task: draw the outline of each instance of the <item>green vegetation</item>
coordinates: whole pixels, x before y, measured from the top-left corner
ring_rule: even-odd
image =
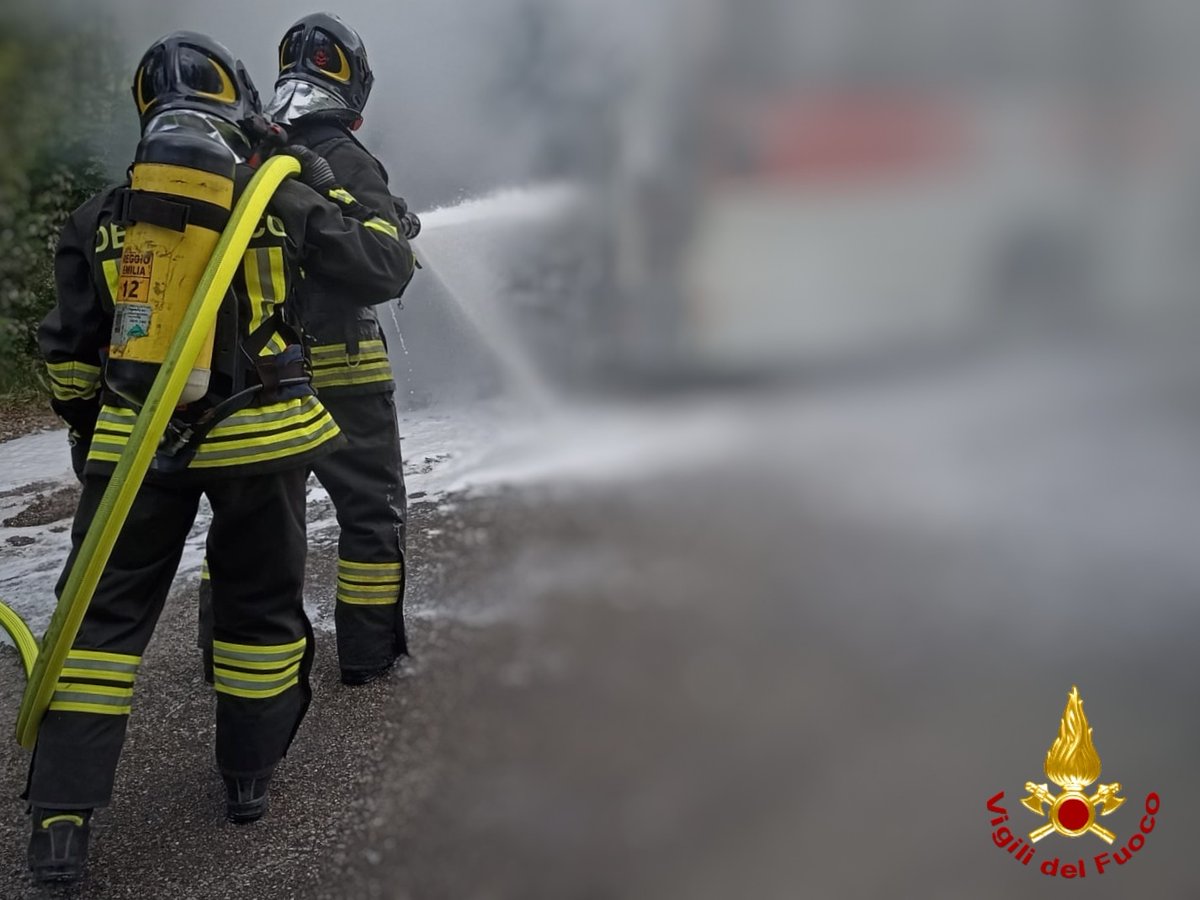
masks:
[[[93,34],[63,34],[61,27],[14,23],[0,33],[0,201],[0,395],[29,398],[39,390],[41,368],[36,347],[36,326],[54,304],[53,256],[59,230],[68,213],[112,179],[122,166],[111,157],[120,140],[117,123],[130,127],[127,88],[115,50]]]

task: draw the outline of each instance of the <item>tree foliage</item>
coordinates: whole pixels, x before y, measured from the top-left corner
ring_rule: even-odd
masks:
[[[40,372],[36,348],[36,326],[54,304],[53,257],[59,231],[68,213],[106,184],[120,168],[111,157],[119,142],[118,123],[126,119],[128,101],[115,50],[93,34],[64,34],[61,29],[15,23],[0,32],[0,171],[0,394],[31,390]]]

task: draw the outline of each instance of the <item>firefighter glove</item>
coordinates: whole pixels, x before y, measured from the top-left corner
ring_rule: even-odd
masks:
[[[297,159],[302,166],[298,179],[324,196],[331,190],[338,187],[338,182],[328,161],[309,148],[299,145],[290,145],[284,148],[285,153]]]
[[[406,239],[411,240],[419,235],[422,226],[420,220],[416,214],[410,211],[405,213],[400,220],[400,228],[401,232]]]
[[[68,432],[68,440],[73,471],[77,478],[82,481],[91,442],[91,434],[84,435],[72,428]]]

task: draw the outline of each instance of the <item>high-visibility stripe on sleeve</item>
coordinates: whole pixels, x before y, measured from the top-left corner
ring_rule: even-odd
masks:
[[[248,249],[243,258],[243,274],[250,303],[251,315],[247,333],[253,335],[273,314],[278,304],[286,297],[287,281],[283,250],[279,247]],[[286,349],[287,342],[276,332],[268,340],[259,355],[276,354]]]
[[[374,217],[365,221],[364,224],[367,228],[386,234],[395,239],[399,240],[399,230],[395,225],[380,217]]]
[[[201,573],[200,577],[202,581],[207,581],[211,580],[207,558],[207,557],[202,558]]]
[[[338,187],[328,191],[328,197],[349,206],[357,203],[356,199],[347,189]]]
[[[270,264],[267,248],[251,248],[246,251],[243,258],[243,272],[250,301],[251,318],[246,333],[253,334],[272,314],[276,300],[273,293],[273,287],[269,274]]]
[[[58,363],[46,363],[52,394],[56,400],[65,401],[80,399],[89,399],[98,393],[101,379],[101,370],[99,366],[72,360]]]
[[[102,264],[102,268],[105,278],[105,282],[108,289],[111,301],[115,304],[118,291],[119,283],[119,273],[118,258],[104,260]]]

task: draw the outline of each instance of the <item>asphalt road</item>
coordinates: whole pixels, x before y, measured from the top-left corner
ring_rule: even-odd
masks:
[[[802,393],[742,395],[717,401],[741,436],[733,452],[590,484],[549,483],[449,499],[414,509],[410,606],[415,658],[389,681],[353,691],[337,684],[328,636],[319,645],[313,710],[278,778],[269,819],[245,829],[221,823],[221,789],[211,763],[211,694],[199,679],[189,590],[174,598],[145,661],[115,804],[99,816],[84,897],[323,898],[667,898],[1058,897],[1071,888],[1037,870],[1044,861],[1086,859],[1089,897],[1195,897],[1200,891],[1191,838],[1200,830],[1195,675],[1200,559],[1194,548],[1200,493],[1200,368],[1186,340],[1079,343]],[[1162,796],[1155,827],[1129,863],[1097,872],[1091,858],[1112,849],[1093,836],[1046,838],[1026,868],[993,845],[987,800],[1000,792],[1018,834],[1043,823],[1018,804],[1026,781],[1038,781],[1071,685],[1080,685],[1106,782],[1119,781],[1128,804],[1103,821],[1124,844],[1136,830],[1147,793]],[[14,799],[0,822],[0,897],[35,896],[24,876],[25,817]],[[15,657],[3,658],[0,730],[10,727],[19,682]],[[313,592],[330,590],[333,550],[316,546],[311,561]],[[0,750],[10,798],[19,791],[26,760],[7,743]]]

